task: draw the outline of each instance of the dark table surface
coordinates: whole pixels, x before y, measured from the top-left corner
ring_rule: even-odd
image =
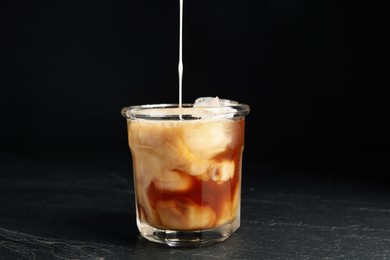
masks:
[[[48,155],[3,156],[0,165],[0,259],[154,259],[162,257],[169,259],[390,259],[390,192],[385,183],[360,181],[346,178],[338,179],[334,173],[330,174],[322,173],[321,177],[311,177],[310,171],[303,174],[284,172],[251,163],[244,164],[242,193],[241,226],[235,234],[224,242],[202,247],[190,248],[170,248],[166,246],[149,242],[140,237],[135,222],[134,195],[130,160],[129,156],[106,158],[104,156],[90,155],[86,152],[75,155],[52,154]]]

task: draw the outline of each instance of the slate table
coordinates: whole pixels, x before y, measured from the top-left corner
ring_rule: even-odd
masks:
[[[130,160],[127,156],[110,158],[81,152],[77,154],[59,154],[2,156],[0,167],[0,259],[206,259],[390,259],[390,192],[385,183],[373,183],[362,181],[340,180],[329,178],[311,178],[310,172],[302,174],[284,172],[254,164],[246,164],[243,168],[242,207],[242,223],[238,231],[231,238],[221,243],[197,248],[172,248],[146,241],[139,236],[135,223],[134,195]]]

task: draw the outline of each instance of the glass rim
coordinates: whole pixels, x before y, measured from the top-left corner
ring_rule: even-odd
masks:
[[[128,119],[163,120],[193,120],[216,119],[232,119],[243,118],[251,112],[249,105],[242,103],[232,103],[227,105],[217,106],[202,106],[194,107],[194,103],[185,103],[181,105],[172,103],[165,103],[161,104],[151,104],[127,106],[122,108],[121,112],[122,116]],[[169,113],[167,109],[170,109]]]

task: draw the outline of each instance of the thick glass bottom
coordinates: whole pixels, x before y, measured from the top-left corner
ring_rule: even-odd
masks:
[[[214,243],[223,241],[229,237],[239,228],[240,224],[240,219],[236,218],[232,223],[228,223],[214,228],[203,230],[188,231],[170,230],[155,228],[146,223],[141,222],[137,220],[138,229],[143,237],[150,241],[168,245],[172,247],[188,247],[209,245]]]

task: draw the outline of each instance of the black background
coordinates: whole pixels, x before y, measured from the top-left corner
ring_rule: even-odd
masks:
[[[389,175],[389,158],[388,97],[384,92],[389,86],[389,42],[385,40],[388,33],[386,9],[379,6],[338,1],[291,1],[185,0],[184,17],[184,69],[183,102],[191,102],[198,96],[215,96],[236,100],[250,105],[251,113],[247,116],[245,163],[255,163],[287,170],[292,174],[307,172],[319,178],[326,176],[345,178],[382,179]],[[49,4],[34,2],[23,4],[15,2],[2,3],[2,34],[0,106],[1,126],[0,148],[3,156],[46,154],[55,157],[63,153],[76,154],[77,160],[83,160],[83,154],[97,154],[96,159],[106,156],[130,159],[125,120],[120,114],[121,108],[128,105],[178,102],[177,64],[178,60],[178,1],[145,0],[141,1],[103,1],[70,3],[66,1],[55,1]]]

